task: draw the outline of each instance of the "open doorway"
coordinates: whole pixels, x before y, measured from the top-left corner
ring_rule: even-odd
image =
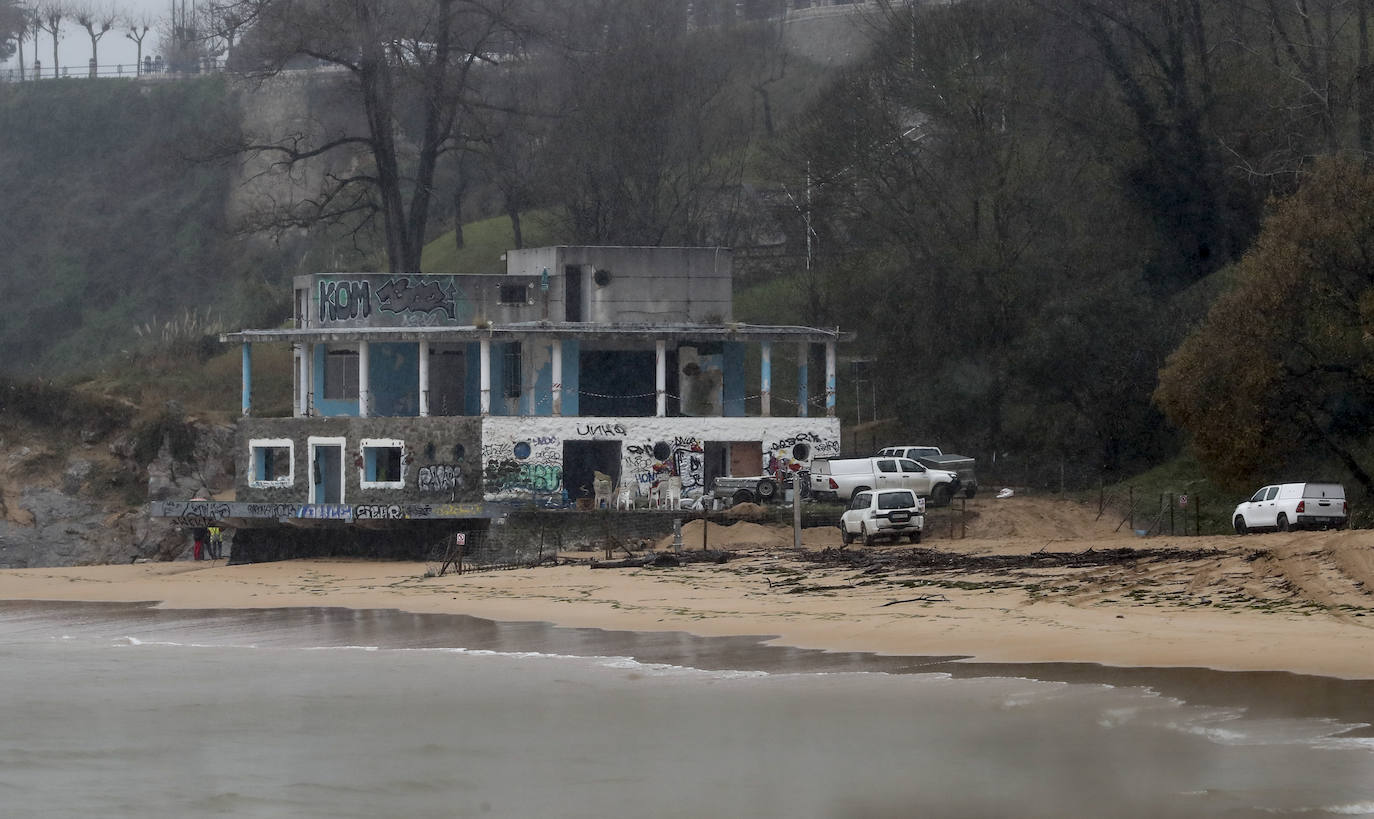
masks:
[[[594,473],[598,471],[610,476],[614,485],[619,485],[621,474],[621,441],[565,441],[563,447],[563,484],[571,500],[594,497],[593,483]]]
[[[344,482],[343,469],[345,438],[313,439],[309,443],[311,467],[310,495],[309,502],[313,504],[342,504],[344,496],[343,490]]]

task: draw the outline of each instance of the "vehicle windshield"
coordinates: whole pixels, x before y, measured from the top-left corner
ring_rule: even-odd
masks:
[[[878,498],[878,508],[887,510],[894,509],[905,509],[915,507],[915,498],[913,494],[909,492],[886,492],[880,494]]]

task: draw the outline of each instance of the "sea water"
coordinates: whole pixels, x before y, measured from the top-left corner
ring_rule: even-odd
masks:
[[[138,606],[2,604],[0,608],[0,811],[4,816],[527,817],[1133,817],[1374,815],[1374,748],[1356,719],[1370,703],[1368,685],[1289,677],[1284,691],[1321,690],[1304,707],[1284,707],[1292,693],[1251,695],[1273,677],[1209,673],[1201,687],[1172,672],[1157,672],[1149,686],[1124,683],[1103,668],[1098,682],[1058,667],[969,667],[940,658],[888,658],[768,647],[753,638],[706,639],[673,633],[633,634],[394,612],[323,609],[181,612]],[[1198,703],[1174,694],[1193,686]]]

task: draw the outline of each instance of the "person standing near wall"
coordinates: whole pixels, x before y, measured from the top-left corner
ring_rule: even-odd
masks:
[[[222,531],[220,527],[216,526],[211,526],[208,530],[208,534],[209,538],[208,543],[209,558],[212,560],[219,560],[222,556]]]
[[[205,544],[208,534],[208,530],[204,527],[198,527],[192,528],[192,535],[194,543],[193,550],[193,559],[199,561],[203,559]]]

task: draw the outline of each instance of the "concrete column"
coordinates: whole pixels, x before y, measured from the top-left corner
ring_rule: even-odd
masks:
[[[761,417],[771,417],[771,342],[762,342],[760,346],[761,354]]]
[[[303,367],[305,382],[304,415],[308,417],[314,414],[314,406],[315,402],[314,393],[315,378],[314,373],[315,345],[310,342],[303,345],[304,350]]]
[[[490,415],[491,403],[491,343],[490,338],[481,338],[480,343],[480,415],[485,416]]]
[[[666,416],[666,342],[658,339],[655,343],[656,363],[656,417],[662,417]]]
[[[563,386],[562,381],[562,343],[560,338],[555,337],[552,342],[551,359],[551,414],[556,417],[562,415]]]
[[[370,414],[370,389],[369,385],[370,375],[370,357],[369,342],[361,340],[358,344],[359,362],[359,390],[358,403],[359,417],[368,418]]]
[[[242,345],[241,384],[241,409],[243,417],[249,417],[251,409],[251,344],[246,342]]]
[[[419,346],[419,406],[418,413],[420,417],[428,417],[430,413],[429,403],[430,395],[430,364],[429,360],[430,348],[428,341],[420,341]]]
[[[798,417],[808,417],[809,383],[809,343],[799,343],[798,348]]]
[[[305,344],[293,344],[293,358],[295,363],[294,408],[294,416],[303,418],[306,414],[307,398],[305,349]]]
[[[836,413],[836,355],[835,344],[833,341],[825,343],[826,389],[825,404],[827,417],[834,417]]]

